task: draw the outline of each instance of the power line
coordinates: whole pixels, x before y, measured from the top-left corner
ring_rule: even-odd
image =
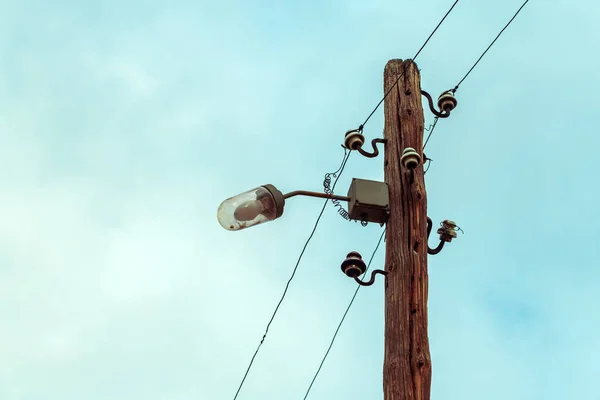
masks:
[[[358,130],[362,131],[363,128],[387,97],[389,94],[397,84],[400,79],[403,75],[403,71],[395,81],[385,93],[383,97],[368,116],[362,124],[360,125]],[[434,29],[421,47],[412,59],[413,63],[418,56],[441,25],[453,9],[459,0],[456,0],[447,12]]]
[[[318,216],[312,231],[304,245],[282,295],[266,327],[265,332],[251,359],[234,397],[234,400],[236,400],[247,377],[255,359],[268,333],[268,331],[285,297],[297,270],[300,262],[305,251],[315,232],[329,200],[328,198],[324,203],[322,208]],[[456,0],[449,10],[444,16],[412,59],[414,61],[430,40],[446,18],[460,0]],[[403,74],[402,72],[398,77],[392,86],[388,89],[383,98],[360,126],[359,130],[362,130],[365,125],[383,102],[390,92],[397,84]],[[336,172],[337,176],[331,189],[333,191],[341,175],[350,156],[351,152],[345,155],[341,166]],[[338,327],[339,330],[347,312],[352,304],[360,286],[356,291],[344,316]],[[382,235],[375,251],[377,251],[383,235]],[[375,252],[368,263],[370,264]],[[310,386],[306,395],[307,397],[310,390]],[[330,348],[333,344],[334,336]],[[325,360],[323,358],[322,364]]]
[[[252,357],[238,388],[234,397],[234,400],[236,399],[247,377],[255,359],[266,337],[270,327],[288,291],[290,284],[294,277],[306,248],[314,235],[321,218],[324,212],[329,199],[326,199],[320,212],[317,218],[312,231],[305,243],[300,254],[290,277],[288,280],[283,293],[267,325],[263,336]],[[337,176],[333,184],[332,189],[334,189],[342,173],[351,154],[351,152],[345,153],[341,166],[336,172]]]
[[[490,49],[501,35],[503,33],[516,17],[528,2],[530,0],[526,0],[517,11],[495,38],[486,49],[469,70],[466,74],[459,82],[452,91],[454,93],[457,91],[460,85],[469,75],[478,64],[480,61]]]
[[[316,380],[333,345],[338,333],[361,287],[362,286],[358,285],[337,327],[327,350],[311,382],[303,399],[306,400],[314,383]],[[363,123],[358,127],[361,132],[366,124],[385,100],[389,94],[397,84],[403,75],[403,73],[401,73],[387,91],[385,92],[383,97],[367,117]],[[412,59],[413,62],[425,47],[444,21],[457,4],[459,0],[456,0],[428,37]],[[385,234],[386,230],[384,229],[372,254],[367,266],[366,274]]]
[[[530,0],[526,0],[520,7],[513,16],[498,34],[481,55],[465,75],[454,88],[451,92],[455,93],[459,87],[474,69],[485,55],[495,43],[501,35],[508,27],[528,2]],[[436,117],[430,129],[427,137],[424,144],[423,149],[424,150],[428,143],[437,124],[439,118]],[[427,171],[429,168],[428,164]]]
[[[317,378],[328,355],[332,347],[340,329],[362,285],[358,285],[342,317],[335,331],[328,348],[308,388],[303,400],[306,400],[314,383]],[[371,256],[366,268],[365,273],[366,274],[377,251],[386,232],[386,230],[384,229]]]

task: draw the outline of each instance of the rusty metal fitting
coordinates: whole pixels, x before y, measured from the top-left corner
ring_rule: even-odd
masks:
[[[459,229],[454,221],[448,220],[444,220],[441,224],[442,226],[436,231],[440,236],[440,240],[446,242],[451,242],[453,238],[457,238],[457,230]]]

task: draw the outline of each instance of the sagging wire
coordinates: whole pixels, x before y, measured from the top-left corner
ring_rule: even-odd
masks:
[[[380,106],[385,100],[389,94],[397,84],[401,78],[405,74],[402,72],[395,81],[385,93],[383,97],[371,112],[365,120],[359,127],[358,130],[362,132],[364,127],[370,119]],[[459,0],[456,0],[447,12],[434,29],[424,43],[411,60],[414,62],[418,56],[436,32],[441,25],[457,4]]]
[[[306,400],[320,372],[333,345],[341,327],[362,285],[358,284],[356,289],[335,331],[329,345],[311,382],[302,400]],[[386,229],[384,229],[370,258],[365,273],[368,272],[370,266],[375,256],[386,233]]]
[[[270,327],[286,295],[290,285],[295,275],[299,265],[308,245],[313,237],[329,200],[328,198],[324,203],[311,232],[302,249],[291,275],[286,284],[285,288],[281,297],[267,325],[264,333],[253,355],[233,399],[236,400],[250,371],[250,370],[257,355],[267,336]],[[345,153],[342,164],[336,173],[335,171],[336,177],[330,191],[333,191],[343,171],[350,156],[351,152]]]
[[[530,0],[526,0],[520,7],[514,15],[502,29],[494,39],[477,60],[465,75],[452,90],[452,93],[456,93],[459,87],[474,69],[485,55],[495,43],[501,35],[508,27],[528,2]]]

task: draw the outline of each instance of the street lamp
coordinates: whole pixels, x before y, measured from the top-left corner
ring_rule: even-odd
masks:
[[[267,184],[242,193],[224,200],[220,205],[217,212],[218,219],[222,227],[228,230],[235,231],[256,225],[279,218],[283,213],[285,203],[285,199],[299,195],[322,198],[333,199],[343,201],[349,201],[350,197],[307,191],[295,191],[284,194],[271,184]]]
[[[218,220],[222,227],[231,231],[240,230],[279,218],[283,214],[285,200],[298,195],[344,201],[349,202],[348,211],[349,218],[354,220],[384,224],[387,220],[389,213],[389,195],[387,183],[354,178],[346,196],[299,190],[284,194],[271,184],[264,185],[250,190],[224,200],[218,208],[217,215]]]
[[[217,215],[219,222],[223,228],[234,231],[275,219],[283,214],[284,200],[282,193],[272,185],[265,185],[242,193],[224,200],[218,208]]]

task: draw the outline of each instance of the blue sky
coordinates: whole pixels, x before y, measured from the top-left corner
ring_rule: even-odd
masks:
[[[0,2],[0,214],[0,398],[4,400],[137,399],[231,399],[323,202],[306,198],[290,199],[282,219],[241,232],[224,231],[215,218],[220,200],[267,182],[283,190],[321,190],[324,173],[336,170],[344,154],[340,147],[345,131],[358,127],[382,95],[382,69],[389,58],[410,58],[453,1],[401,2],[388,0],[279,2],[230,0],[219,2]],[[430,260],[429,332],[433,369],[432,397],[448,399],[531,399],[600,398],[595,380],[600,373],[598,245],[597,128],[600,5],[592,1],[532,0],[457,92],[459,105],[450,119],[440,121],[426,152],[434,160],[426,178],[430,218],[456,220],[466,233]],[[369,257],[382,228],[345,222],[329,206],[238,399],[301,399],[356,286],[338,269],[347,252],[356,250]],[[361,290],[308,399],[382,399],[383,327],[383,287],[381,282]],[[522,2],[511,0],[493,3],[462,0],[417,60],[424,89],[435,95],[454,86]],[[344,194],[352,177],[383,180],[382,160],[352,156],[337,188]],[[383,117],[380,109],[364,129],[368,139],[382,135]],[[382,267],[384,249],[377,254],[372,267]]]

